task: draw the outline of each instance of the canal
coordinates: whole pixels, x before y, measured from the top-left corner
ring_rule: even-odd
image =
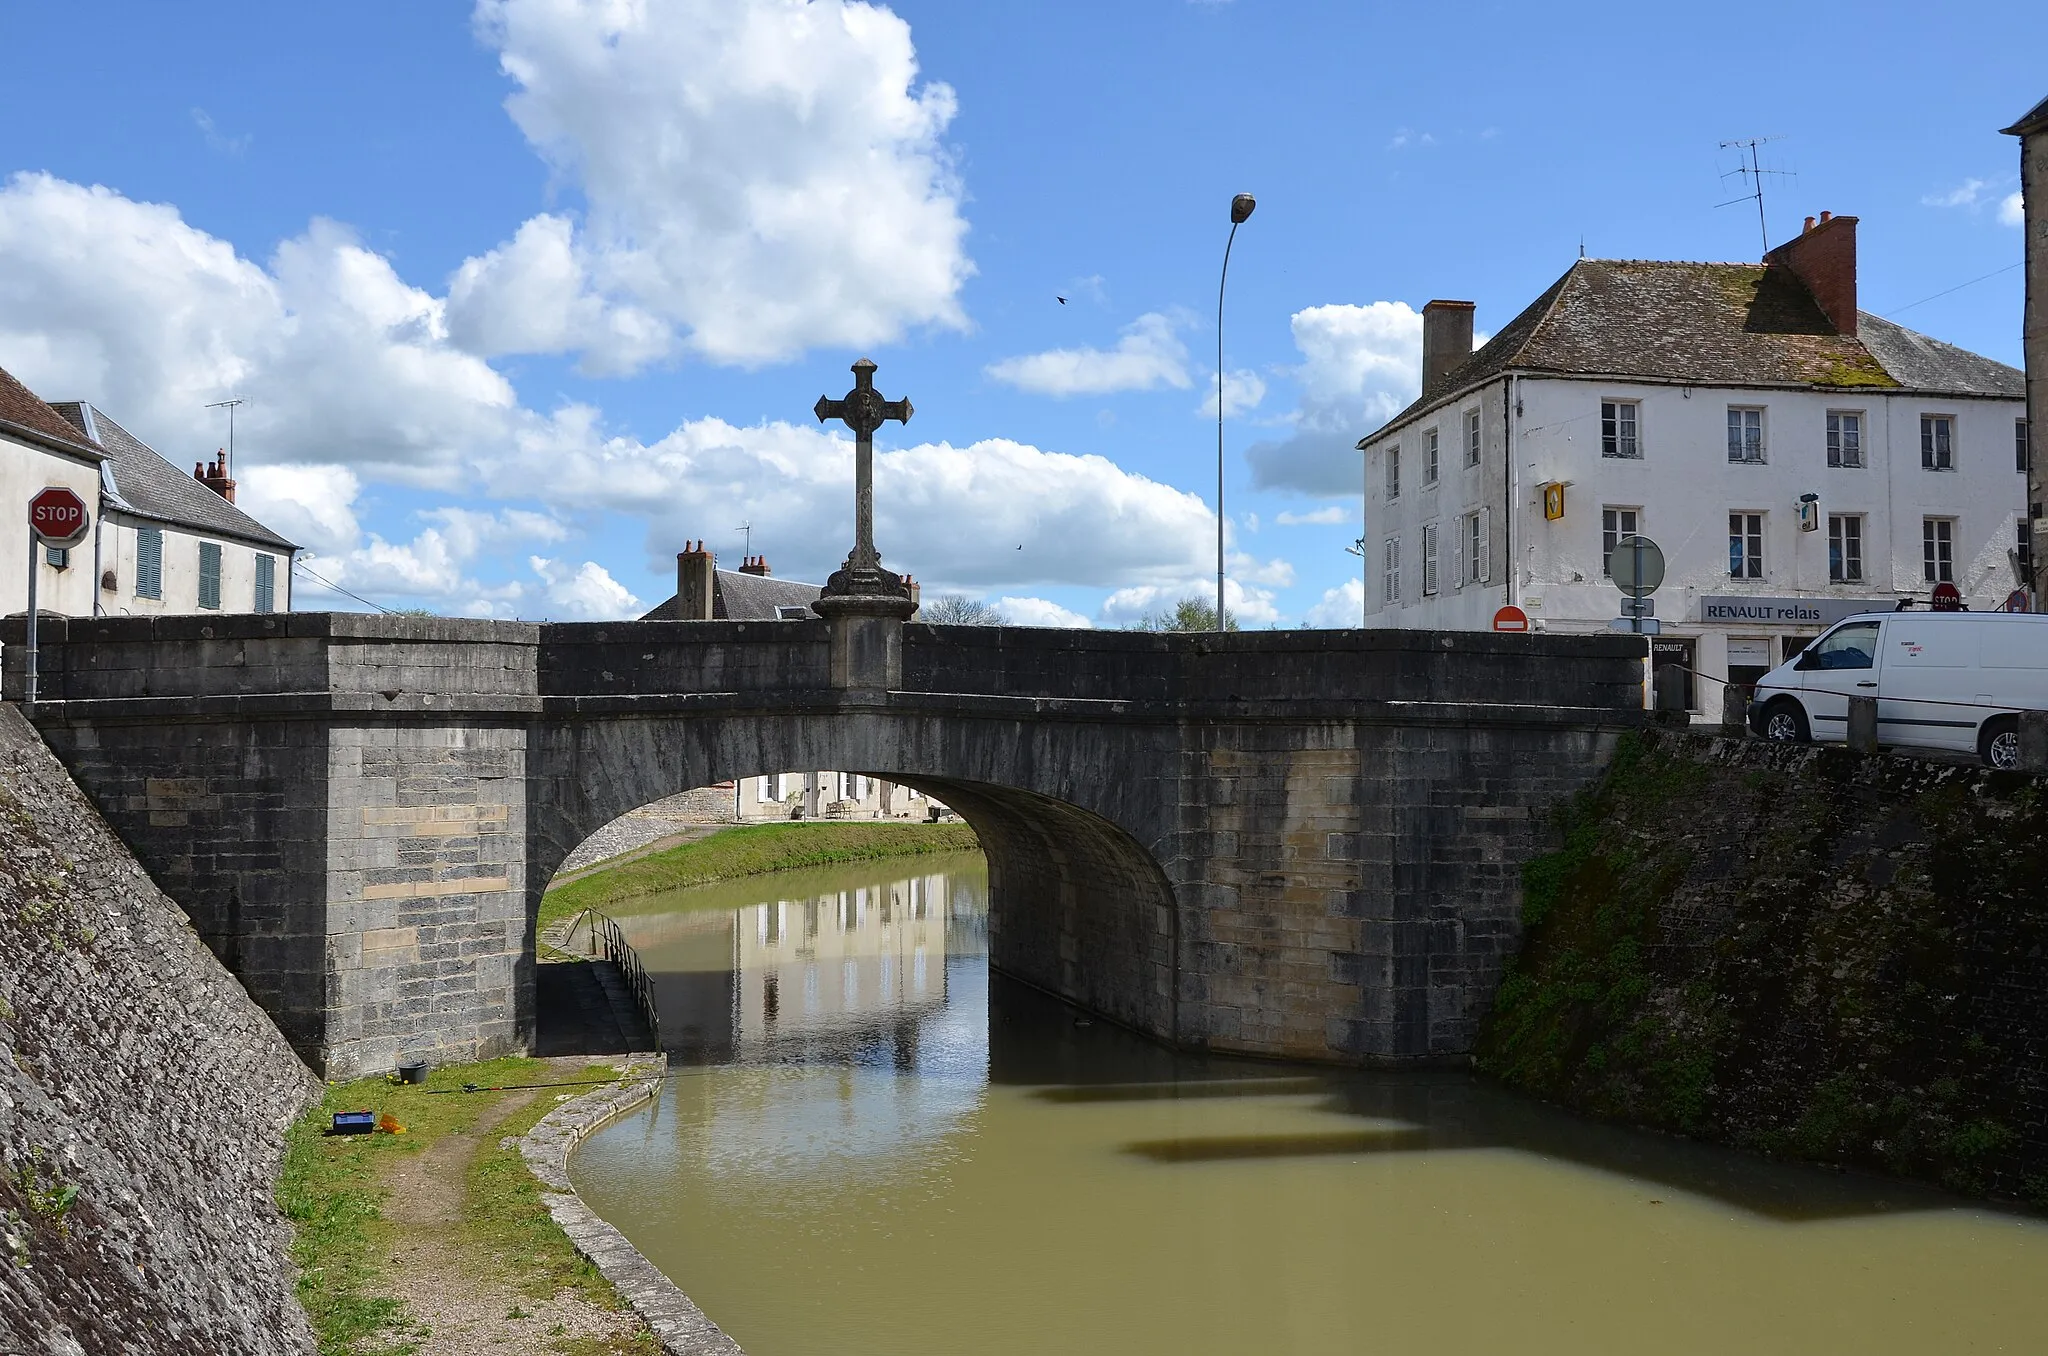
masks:
[[[2048,1226],[1909,1185],[1788,1165],[1584,1122],[1454,1073],[1352,1073],[1179,1056],[987,971],[985,866],[974,854],[779,874],[638,901],[620,919],[656,978],[664,1036],[688,1053],[661,1100],[593,1135],[571,1163],[577,1189],[754,1356],[1099,1353],[1596,1352],[2035,1351],[2048,1327]]]

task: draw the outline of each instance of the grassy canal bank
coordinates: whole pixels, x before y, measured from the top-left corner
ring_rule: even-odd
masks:
[[[895,857],[977,850],[979,840],[965,823],[827,822],[758,824],[725,828],[707,837],[593,871],[550,889],[543,898],[538,926],[542,930],[587,908],[607,909],[619,901],[770,872]]]

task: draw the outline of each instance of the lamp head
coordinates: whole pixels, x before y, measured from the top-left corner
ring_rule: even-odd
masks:
[[[1250,193],[1238,193],[1231,201],[1231,220],[1234,225],[1241,224],[1251,216],[1255,208],[1255,198]]]

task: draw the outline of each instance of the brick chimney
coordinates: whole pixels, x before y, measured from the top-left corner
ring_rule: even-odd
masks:
[[[769,577],[771,573],[770,567],[764,556],[746,556],[738,572],[761,577]]]
[[[207,464],[195,464],[194,479],[232,504],[236,496],[236,482],[228,477],[224,453],[217,452],[215,459]]]
[[[1823,211],[1817,219],[1807,217],[1800,235],[1765,254],[1765,265],[1784,268],[1804,283],[1835,330],[1842,335],[1854,337],[1858,329],[1856,239],[1857,218]]]
[[[677,617],[683,620],[712,620],[715,614],[715,556],[706,550],[702,540],[686,543],[686,549],[678,554]]]
[[[1474,332],[1474,302],[1440,299],[1428,301],[1423,310],[1423,337],[1422,388],[1425,395],[1434,392],[1441,381],[1467,360],[1472,352]]]
[[[913,577],[905,575],[904,580],[904,585],[913,606],[913,618],[915,615],[915,609],[921,605],[921,586]]]

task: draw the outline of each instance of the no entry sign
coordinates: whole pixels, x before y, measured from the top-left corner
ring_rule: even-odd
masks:
[[[1493,618],[1493,629],[1498,632],[1527,633],[1530,625],[1528,615],[1520,606],[1508,605],[1498,609]]]
[[[32,532],[45,545],[62,548],[76,545],[85,538],[89,529],[90,516],[83,498],[68,488],[55,486],[46,488],[31,499],[29,507],[29,522]]]

